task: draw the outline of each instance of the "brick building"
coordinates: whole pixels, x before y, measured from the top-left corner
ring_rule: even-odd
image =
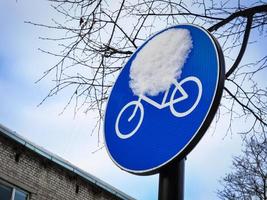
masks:
[[[113,187],[90,174],[76,167],[68,162],[40,147],[25,139],[19,135],[0,124],[0,200],[133,200],[133,198],[120,191]]]

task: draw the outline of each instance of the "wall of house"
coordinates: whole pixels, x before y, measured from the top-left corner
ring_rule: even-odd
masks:
[[[0,179],[18,187],[30,193],[29,200],[116,200],[120,198],[105,190],[87,181],[53,162],[43,157],[8,138],[3,137],[0,133]]]

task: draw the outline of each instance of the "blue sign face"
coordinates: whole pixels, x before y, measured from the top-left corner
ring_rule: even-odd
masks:
[[[211,122],[219,104],[223,86],[224,67],[224,63],[220,48],[212,36],[206,31],[199,27],[191,25],[178,25],[161,31],[150,38],[133,54],[122,70],[112,89],[107,106],[105,116],[104,127],[105,143],[111,158],[120,168],[129,172],[137,174],[149,174],[157,172],[163,166],[178,157],[182,157],[189,153],[197,143],[203,135]]]

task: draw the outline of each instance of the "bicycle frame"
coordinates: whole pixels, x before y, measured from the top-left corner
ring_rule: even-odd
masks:
[[[178,82],[175,80],[171,83],[175,85],[175,87],[171,94],[169,101],[167,100],[170,92],[170,88],[166,90],[163,96],[162,102],[160,103],[159,103],[148,97],[144,95],[140,95],[137,100],[135,100],[131,101],[124,106],[119,113],[117,119],[116,118],[115,128],[117,136],[121,138],[122,139],[126,139],[134,135],[141,125],[144,117],[144,108],[142,104],[142,100],[159,109],[163,109],[164,108],[169,107],[171,112],[173,116],[178,117],[184,117],[191,113],[195,108],[198,104],[202,95],[202,86],[201,81],[197,78],[193,76],[190,76]],[[198,89],[198,95],[194,103],[190,108],[186,110],[181,112],[178,111],[177,112],[173,105],[188,98],[188,94],[186,92],[183,88],[182,85],[188,81],[192,81],[197,85]],[[119,124],[119,120],[123,112],[130,106],[135,106],[133,111],[129,118],[128,117],[128,122],[130,122],[136,115],[137,110],[139,109],[140,111],[140,116],[137,124],[134,129],[128,133],[123,133],[120,131]],[[175,99],[175,95],[177,91],[182,95]]]
[[[138,99],[138,103],[139,101],[141,104],[141,100],[143,100],[150,104],[159,109],[162,109],[179,102],[184,100],[189,97],[188,96],[188,95],[178,82],[175,79],[173,82],[174,86],[175,85],[182,95],[181,97],[177,98],[174,100],[170,99],[170,101],[166,103],[168,95],[170,91],[170,88],[166,90],[162,101],[163,102],[159,103],[144,95],[140,95]],[[128,121],[131,121],[132,119],[135,115],[137,111],[137,107],[136,105],[132,114],[129,118]]]
[[[182,95],[181,97],[177,98],[174,100],[170,99],[170,101],[166,103],[168,95],[170,91],[170,88],[166,90],[162,101],[161,104],[151,99],[146,96],[142,95],[138,98],[141,99],[145,101],[150,104],[159,109],[162,109],[166,107],[170,106],[170,104],[174,104],[184,100],[187,98],[188,98],[188,94],[185,91],[177,81],[174,81],[173,84],[175,85]]]

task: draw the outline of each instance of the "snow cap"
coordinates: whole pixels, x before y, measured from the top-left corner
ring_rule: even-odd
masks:
[[[183,66],[193,45],[190,33],[187,29],[170,28],[163,32],[157,35],[148,42],[139,52],[136,56],[132,63],[130,71],[130,87],[135,95],[144,95],[157,96],[160,92],[164,92],[172,85],[173,81],[179,79],[181,75]]]

